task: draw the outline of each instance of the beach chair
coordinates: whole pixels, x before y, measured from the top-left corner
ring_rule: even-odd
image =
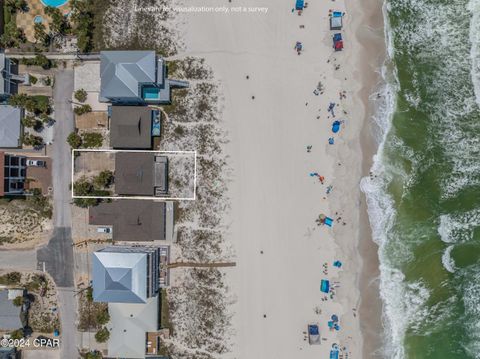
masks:
[[[341,12],[339,17],[334,15],[339,13],[334,11],[333,16],[330,17],[330,30],[341,30],[342,28],[342,21]]]
[[[335,51],[339,51],[343,50],[343,42],[341,33],[335,33],[333,36],[333,46],[335,50]]]
[[[308,327],[308,336],[309,344],[312,345],[317,345],[321,343],[318,325],[314,324],[309,324]]]

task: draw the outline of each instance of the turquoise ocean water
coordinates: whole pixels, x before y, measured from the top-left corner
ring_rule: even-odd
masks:
[[[373,164],[371,178],[364,178],[361,185],[366,195],[374,240],[378,243],[381,274],[380,292],[384,305],[385,339],[384,358],[435,359],[480,358],[480,60],[480,0],[386,0],[385,9],[387,47],[389,55],[383,70],[385,85],[379,90],[378,107],[375,117],[379,148]]]

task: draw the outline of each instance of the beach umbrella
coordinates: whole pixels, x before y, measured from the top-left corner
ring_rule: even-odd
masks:
[[[332,321],[334,322],[338,322],[338,316],[334,314],[331,316]]]

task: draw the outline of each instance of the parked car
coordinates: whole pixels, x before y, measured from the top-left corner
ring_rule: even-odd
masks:
[[[46,161],[40,160],[27,160],[26,164],[28,165],[26,166],[41,167],[46,167]]]
[[[100,233],[111,233],[112,230],[111,227],[99,227],[98,229],[97,227],[97,232]]]

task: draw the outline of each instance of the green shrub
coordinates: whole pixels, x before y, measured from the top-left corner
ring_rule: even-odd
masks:
[[[86,104],[74,108],[74,112],[76,115],[80,115],[91,112],[92,110],[91,106],[87,104]]]
[[[95,27],[94,24],[94,19],[93,2],[89,0],[72,0],[70,3],[72,9],[71,14],[71,19],[74,24],[73,32],[77,38],[77,45],[80,51],[84,53],[90,52],[93,48],[93,32]]]
[[[48,198],[48,197],[42,195],[40,191],[35,191],[32,195],[27,197],[27,201],[32,208],[33,209],[37,212],[44,218],[51,219],[52,217],[53,211],[52,206]]]
[[[86,101],[87,97],[87,93],[84,89],[80,89],[76,91],[75,90],[74,96],[76,100],[82,103]]]
[[[29,76],[30,80],[31,85],[32,84],[36,84],[38,82],[38,78],[32,75]]]
[[[23,117],[21,121],[23,126],[29,128],[30,128],[34,127],[37,121],[38,120],[34,117],[36,116],[28,115],[24,117]]]
[[[91,286],[86,289],[86,297],[88,302],[93,302],[93,288]]]
[[[94,177],[93,182],[95,188],[100,189],[107,187],[109,187],[112,183],[114,178],[113,173],[114,172],[107,170],[105,170],[100,172],[98,176]]]
[[[15,306],[19,307],[22,306],[24,301],[23,296],[17,296],[12,302]]]
[[[24,334],[23,329],[17,329],[17,330],[10,332],[11,339],[20,339],[24,338]]]
[[[96,351],[92,351],[85,354],[85,359],[102,359],[103,357],[101,353],[102,352]]]
[[[6,0],[5,3],[5,7],[4,11],[10,12],[12,14],[18,12],[16,11],[20,11],[24,12],[28,11],[28,5],[26,0]]]
[[[108,323],[110,319],[110,315],[109,315],[108,311],[103,311],[99,313],[98,314],[96,318],[98,324],[103,325],[107,324]]]
[[[29,96],[25,94],[17,94],[10,96],[8,99],[8,104],[12,106],[16,106],[21,107],[25,106],[25,105],[29,98]]]
[[[51,119],[48,114],[44,113],[40,114],[39,118],[42,123],[46,124],[50,122],[51,120]]]
[[[0,37],[0,44],[4,47],[19,47],[21,44],[26,42],[26,38],[24,33],[22,29],[16,26],[15,20],[10,22],[6,23],[4,27],[4,33]]]
[[[52,19],[49,23],[50,31],[56,34],[66,35],[69,29],[69,25],[67,19],[58,8],[48,6],[44,8],[45,14],[49,16]]]
[[[110,337],[110,333],[106,327],[104,327],[97,331],[96,335],[95,333],[95,338],[97,342],[101,343],[105,343],[109,338]]]
[[[42,137],[33,135],[31,134],[25,134],[23,138],[23,144],[27,145],[28,146],[38,147],[43,145],[43,141]]]
[[[49,77],[47,77],[43,79],[43,84],[46,86],[51,86],[52,84],[52,79]]]
[[[0,277],[0,282],[1,284],[10,285],[16,285],[20,283],[22,277],[21,273],[17,272],[10,272],[6,274],[1,276]]]
[[[67,143],[74,149],[78,149],[82,144],[82,140],[81,136],[77,133],[75,132],[71,132],[67,138]]]
[[[74,181],[73,190],[74,195],[79,196],[87,196],[91,195],[94,189],[94,187],[86,178],[82,178],[75,182]]]
[[[103,142],[103,137],[101,133],[89,132],[82,134],[82,147],[85,148],[97,148],[102,146]]]
[[[181,136],[184,134],[184,128],[180,126],[176,126],[174,130],[175,134]]]
[[[47,34],[45,25],[42,23],[35,23],[34,26],[34,36],[36,41],[41,44],[45,46],[49,46],[50,38],[48,34]]]

